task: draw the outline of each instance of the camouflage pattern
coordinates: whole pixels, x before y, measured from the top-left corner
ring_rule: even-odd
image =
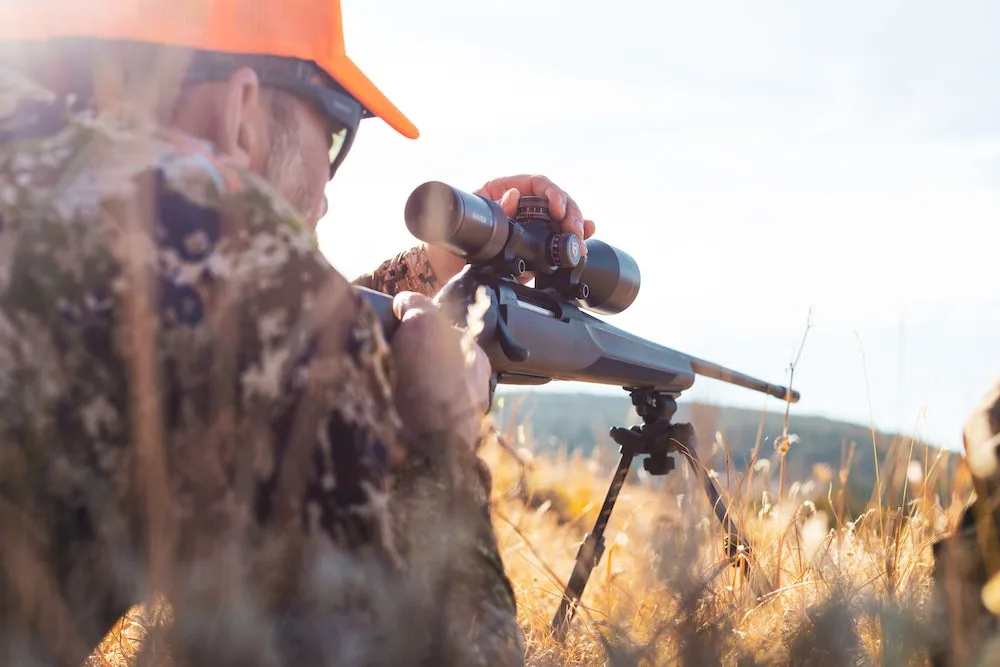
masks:
[[[391,399],[392,369],[386,341],[365,303],[326,262],[296,214],[264,181],[216,156],[205,143],[152,124],[141,113],[98,113],[83,100],[58,95],[0,66],[0,458],[0,663],[5,665],[80,664],[116,620],[153,590],[166,592],[173,611],[169,645],[175,665],[523,664],[515,610],[489,519],[487,488],[474,453],[445,433],[418,440],[406,435]],[[444,597],[428,585],[447,586]]]
[[[471,508],[471,515],[450,519],[444,523],[476,526],[477,530],[459,539],[453,534],[450,548],[468,555],[461,559],[451,558],[451,580],[445,584],[456,590],[449,599],[456,618],[473,619],[475,628],[456,626],[455,641],[465,643],[472,652],[457,664],[508,665],[523,664],[523,644],[517,623],[515,594],[506,574],[493,529],[489,510],[492,481],[490,469],[478,456],[478,448],[471,451],[462,448],[449,453],[451,460],[431,464],[432,458],[416,458],[417,463],[400,474],[395,496],[400,500],[398,514],[405,516],[406,533],[400,540],[411,540],[414,548],[441,556],[442,546],[434,526],[441,518],[464,508]],[[444,286],[428,259],[425,246],[417,245],[384,262],[373,271],[354,280],[355,284],[391,295],[410,290],[432,298]],[[456,504],[448,485],[457,479],[466,490]],[[453,664],[453,658],[442,658],[442,664]],[[441,471],[452,470],[450,476],[444,476]]]
[[[979,473],[976,478],[979,495],[997,497],[1000,493],[1000,381],[998,381],[983,398],[966,421],[963,430],[963,443],[974,474]],[[994,565],[994,569],[1000,569],[1000,561]],[[1000,520],[1000,512],[996,516]]]
[[[954,533],[933,545],[935,598],[933,624],[938,634],[932,660],[935,667],[981,664],[993,664],[1000,655],[1000,619],[984,605],[983,591],[988,582],[1000,576],[1000,382],[997,382],[973,410],[963,427],[963,442],[973,479],[976,498],[965,510]]]
[[[394,295],[404,291],[411,291],[432,297],[443,287],[443,283],[437,276],[427,257],[424,246],[416,246],[384,262],[373,271],[355,279],[354,284],[370,288],[390,295]]]

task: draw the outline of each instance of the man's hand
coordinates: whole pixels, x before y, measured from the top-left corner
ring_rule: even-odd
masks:
[[[513,217],[516,213],[520,196],[543,196],[548,199],[551,218],[560,224],[560,231],[574,233],[583,241],[589,238],[594,234],[596,227],[592,220],[584,219],[579,207],[571,197],[548,178],[540,175],[518,175],[491,180],[472,193],[490,199],[499,203],[506,214]],[[465,264],[463,259],[441,248],[428,245],[427,252],[428,259],[437,276],[442,282],[446,282],[459,272]],[[587,251],[585,244],[582,252],[585,256]]]
[[[490,364],[484,351],[470,339],[464,339],[462,332],[452,325],[428,297],[412,292],[402,292],[393,299],[393,310],[400,323],[391,340],[392,355],[396,371],[395,393],[399,412],[407,429],[420,435],[447,430],[457,434],[472,448],[479,439],[484,418],[489,404]]]

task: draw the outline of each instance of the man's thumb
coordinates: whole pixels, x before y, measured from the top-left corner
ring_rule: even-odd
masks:
[[[500,205],[507,216],[512,217],[516,214],[519,201],[520,193],[515,187],[506,191],[501,198]]]

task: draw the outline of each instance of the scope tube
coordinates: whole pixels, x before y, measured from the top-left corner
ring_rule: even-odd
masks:
[[[419,186],[412,192],[405,205],[404,216],[407,227],[413,235],[424,242],[444,248],[471,263],[488,263],[507,253],[524,261],[527,271],[535,274],[536,286],[544,290],[555,290],[563,300],[574,301],[586,309],[603,314],[617,314],[628,308],[637,297],[642,282],[639,267],[629,254],[602,241],[591,239],[586,242],[587,257],[580,259],[576,236],[552,233],[551,227],[543,220],[526,219],[519,222],[512,221],[497,203],[483,197],[467,193],[439,181],[430,181]]]

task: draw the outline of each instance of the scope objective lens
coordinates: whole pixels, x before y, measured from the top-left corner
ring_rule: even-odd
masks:
[[[415,189],[408,198],[404,211],[404,218],[408,229],[417,238],[427,243],[445,247],[455,254],[477,261],[485,261],[491,259],[501,252],[508,235],[510,226],[507,217],[496,203],[475,195],[469,194],[440,182],[427,182]]]

